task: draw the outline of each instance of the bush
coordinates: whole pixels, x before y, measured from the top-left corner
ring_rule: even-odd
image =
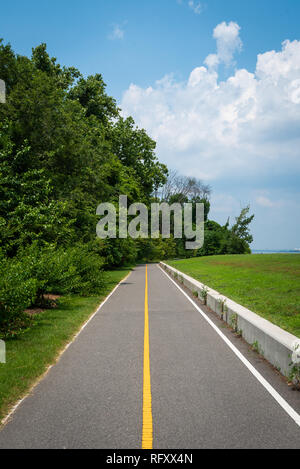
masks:
[[[130,238],[122,239],[119,238],[115,239],[104,239],[106,240],[97,239],[98,246],[98,250],[101,255],[105,260],[105,267],[108,268],[114,267],[113,268],[125,265],[130,265],[135,263],[138,257],[138,245],[136,241],[129,237]]]
[[[26,316],[23,311],[30,306],[35,301],[37,293],[37,282],[35,279],[28,277],[26,272],[24,271],[22,261],[6,259],[1,256],[0,259],[0,336],[3,336],[4,331],[7,331],[11,328],[16,326],[23,327],[26,322]]]
[[[49,246],[46,248],[40,249],[38,245],[35,243],[28,248],[20,250],[18,254],[19,263],[22,263],[23,268],[29,278],[36,280],[37,288],[36,303],[42,303],[45,293],[55,293],[62,294],[67,293],[72,289],[73,285],[78,283],[79,279],[76,273],[76,268],[72,264],[68,258],[67,252],[60,248],[55,250],[55,246]]]
[[[27,326],[31,319],[23,312],[32,305],[46,305],[47,301],[43,296],[48,293],[63,294],[74,293],[82,295],[97,294],[101,292],[104,283],[102,269],[103,261],[101,257],[88,246],[78,245],[66,250],[51,245],[46,248],[40,248],[36,242],[30,247],[20,250],[16,258],[8,259],[0,251],[0,337],[6,336],[10,330],[11,335]]]
[[[41,303],[46,293],[64,294],[71,293],[76,293],[84,295],[100,292],[103,285],[103,277],[101,270],[103,262],[99,255],[90,251],[88,247],[81,245],[66,249],[56,247],[52,245],[46,248],[40,249],[37,244],[33,244],[30,248],[20,251],[17,258],[22,262],[24,270],[27,274],[29,278],[33,278],[37,283],[37,301]]]
[[[74,269],[76,275],[73,282],[69,286],[69,292],[77,293],[83,295],[100,293],[104,285],[104,280],[102,271],[103,263],[103,259],[96,253],[90,250],[89,247],[80,245],[73,248],[69,248],[66,252],[68,260]]]

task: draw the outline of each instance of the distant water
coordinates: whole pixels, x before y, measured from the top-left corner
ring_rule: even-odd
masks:
[[[296,250],[254,250],[253,248],[252,253],[255,254],[277,254],[279,253],[300,254],[300,249],[298,250],[294,249]]]

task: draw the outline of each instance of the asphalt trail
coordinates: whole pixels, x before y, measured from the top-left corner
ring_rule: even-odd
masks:
[[[263,387],[167,276],[154,264],[148,267],[148,291],[150,370],[153,432],[153,449],[231,448],[300,448],[300,429]],[[145,266],[138,266],[119,287],[61,357],[59,361],[21,404],[0,432],[0,448],[81,448],[138,449],[142,448],[143,418],[144,346],[145,316]],[[283,389],[279,377],[265,365],[261,365],[278,388]]]

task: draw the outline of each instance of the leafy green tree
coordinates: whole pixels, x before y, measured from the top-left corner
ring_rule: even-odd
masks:
[[[253,242],[253,236],[250,234],[249,227],[254,218],[254,215],[248,216],[250,210],[250,206],[244,207],[241,211],[240,215],[236,218],[236,222],[235,223],[231,229],[231,233],[235,236],[244,241],[250,244],[251,243]]]
[[[119,116],[119,110],[116,105],[116,102],[113,98],[108,96],[105,91],[106,86],[100,73],[85,79],[81,77],[76,84],[70,91],[68,95],[70,99],[78,101],[85,110],[86,117],[95,116],[100,123],[106,128],[111,122],[111,121]]]
[[[36,69],[40,70],[44,72],[49,76],[53,77],[57,82],[58,86],[65,90],[69,88],[74,82],[77,79],[82,76],[76,68],[72,67],[62,67],[56,63],[56,58],[50,58],[47,52],[47,47],[45,43],[43,43],[38,46],[32,50],[32,63],[35,65]]]
[[[10,255],[15,254],[20,247],[31,243],[36,240],[41,240],[42,243],[53,242],[68,244],[72,238],[72,222],[67,211],[66,203],[53,199],[53,189],[49,180],[46,176],[45,171],[33,169],[25,172],[18,171],[27,159],[31,159],[30,148],[25,146],[18,151],[14,151],[14,146],[4,133],[8,126],[0,126],[0,224],[1,228],[0,235],[0,241],[2,248]]]
[[[254,219],[254,215],[249,216],[250,206],[247,206],[241,210],[240,215],[236,218],[236,222],[231,228],[228,240],[228,252],[236,254],[251,253],[250,247],[249,245],[253,242],[253,237],[250,232],[249,226]]]
[[[110,137],[112,144],[112,151],[119,159],[124,166],[134,168],[136,177],[143,188],[145,194],[149,199],[153,192],[166,182],[167,172],[167,167],[159,162],[155,154],[156,143],[146,134],[145,130],[141,130],[136,127],[134,121],[131,117],[126,119],[120,117],[110,131]]]

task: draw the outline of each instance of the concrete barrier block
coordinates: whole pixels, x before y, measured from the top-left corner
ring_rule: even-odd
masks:
[[[226,307],[227,312],[226,317],[226,321],[229,326],[236,332],[238,332],[238,316],[235,310],[233,309],[227,304]]]
[[[220,306],[219,300],[218,296],[213,293],[210,291],[208,291],[207,296],[207,306],[213,311],[218,314],[218,316],[222,317],[222,309]]]
[[[251,345],[254,350],[261,355],[285,376],[289,376],[290,372],[291,354],[291,346],[295,337],[261,317],[255,313],[228,299],[227,314],[227,322],[236,332],[240,333],[244,340]]]
[[[279,341],[270,336],[266,331],[256,326],[243,317],[239,316],[238,319],[238,328],[241,332],[243,339],[252,346],[255,351],[261,355],[283,374],[288,377],[290,371],[290,366],[291,360],[290,356],[291,352],[288,348]]]
[[[226,306],[227,298],[222,295],[219,294],[213,290],[209,289],[207,295],[207,306],[215,312],[218,316],[226,321],[227,315],[227,308]]]

